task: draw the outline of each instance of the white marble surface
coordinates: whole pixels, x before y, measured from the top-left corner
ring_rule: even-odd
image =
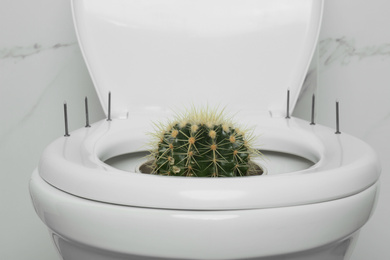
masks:
[[[387,13],[390,9],[390,2],[383,0],[364,1],[360,0],[327,0],[325,4],[325,11],[316,60],[312,63],[312,76],[306,86],[316,86],[310,80],[315,81],[318,76],[317,85],[315,89],[317,107],[316,122],[335,128],[335,100],[340,101],[340,127],[342,131],[352,134],[368,142],[377,152],[382,162],[381,190],[375,213],[367,224],[362,230],[351,260],[379,260],[390,259],[390,252],[387,247],[390,240],[390,230],[388,222],[390,218],[390,205],[387,200],[390,196],[390,162],[388,158],[390,153],[390,34],[388,27],[390,23],[390,17]],[[312,90],[304,93],[295,114],[309,120],[309,93],[311,98]]]
[[[62,105],[65,99],[69,104],[70,129],[75,129],[83,125],[83,117],[80,112],[83,108],[84,96],[90,96],[91,122],[104,117],[80,53],[73,27],[68,0],[39,0],[35,1],[23,0],[9,1],[5,0],[0,3],[0,113],[2,120],[0,124],[0,235],[0,259],[15,260],[33,259],[50,260],[59,259],[46,229],[36,215],[32,206],[28,190],[28,182],[32,171],[37,165],[42,149],[50,142],[63,134]]]
[[[50,260],[59,259],[52,245],[45,227],[37,217],[31,204],[28,192],[28,181],[32,171],[37,165],[41,151],[50,142],[63,134],[62,105],[65,99],[69,105],[70,130],[83,126],[84,120],[82,112],[84,95],[89,97],[91,118],[92,122],[104,117],[80,53],[74,32],[68,0],[3,0],[0,4],[0,112],[2,120],[0,127],[0,220],[0,259],[14,260],[35,259]],[[351,260],[379,260],[390,259],[388,244],[390,240],[390,229],[387,224],[390,217],[390,204],[386,203],[390,195],[389,163],[390,147],[390,86],[390,32],[387,27],[390,23],[390,2],[386,0],[326,0],[324,21],[316,58],[311,67],[295,115],[310,120],[310,96],[315,91],[317,98],[317,122],[334,127],[334,103],[337,98],[340,102],[341,130],[362,138],[373,146],[382,160],[383,173],[381,193],[375,214],[363,229]]]

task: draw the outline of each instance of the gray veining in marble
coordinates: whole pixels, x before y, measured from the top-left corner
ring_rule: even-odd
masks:
[[[359,61],[366,58],[371,57],[382,57],[382,59],[390,58],[390,43],[384,43],[379,45],[375,45],[362,47],[357,47],[355,40],[344,36],[340,38],[329,38],[323,39],[319,41],[319,54],[320,64],[327,66],[337,63],[344,65],[348,65],[352,61],[356,60]]]
[[[37,43],[33,45],[24,47],[16,46],[12,48],[6,48],[0,49],[0,59],[2,66],[8,67],[11,71],[19,75],[31,73],[29,72],[22,72],[24,69],[15,70],[21,66],[15,64],[20,62],[24,64],[27,60],[25,58],[34,56],[36,58],[43,61],[50,60],[46,57],[42,57],[42,54],[47,51],[55,51],[55,56],[62,57],[66,56],[63,51],[67,53],[76,47],[78,48],[78,42],[71,42],[69,43],[59,43],[52,45],[47,45],[45,46]],[[44,83],[44,84],[35,90],[41,93],[35,96],[36,97],[28,96],[29,102],[24,102],[25,105],[28,104],[28,108],[24,110],[24,113],[16,116],[9,120],[8,124],[0,129],[0,140],[4,140],[18,128],[23,126],[28,119],[34,114],[41,103],[46,97],[51,88],[55,87],[57,79],[61,76],[62,71],[66,68],[66,63],[64,64],[62,60],[61,63],[57,63],[56,66],[58,68],[54,74],[49,73],[46,77],[51,79],[46,82],[40,80],[43,78],[43,74],[38,76],[38,80],[35,82]],[[2,84],[10,84],[7,77],[3,77],[1,81]],[[21,77],[21,83],[25,84],[29,77]],[[46,73],[44,69],[41,73]],[[20,96],[22,99],[27,97]],[[15,94],[18,90],[14,90]],[[50,57],[54,57],[52,54]]]
[[[0,49],[0,59],[23,59],[32,55],[38,54],[44,51],[60,49],[60,48],[64,48],[72,46],[77,45],[77,42],[72,42],[68,43],[59,43],[52,45],[44,46],[40,44],[36,43],[30,46],[15,46],[11,48],[6,48]]]

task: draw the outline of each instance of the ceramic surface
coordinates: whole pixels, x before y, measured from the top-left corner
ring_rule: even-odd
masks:
[[[206,23],[212,27],[216,21],[227,21],[243,10],[256,10],[254,23],[265,26],[252,35],[263,35],[269,40],[242,39],[217,57],[208,54],[206,60],[215,61],[214,67],[223,69],[226,63],[223,58],[243,48],[242,43],[255,42],[260,54],[254,49],[246,48],[250,62],[241,66],[247,71],[255,67],[265,80],[259,83],[266,86],[253,94],[262,95],[260,110],[270,110],[270,117],[256,116],[252,101],[235,103],[252,112],[247,118],[264,131],[264,141],[270,150],[278,151],[277,147],[284,147],[282,151],[300,155],[299,150],[315,157],[318,163],[306,170],[275,176],[270,175],[250,178],[207,180],[203,179],[173,178],[122,172],[99,163],[99,159],[110,153],[119,154],[118,150],[136,149],[137,143],[143,140],[140,135],[148,129],[143,126],[150,117],[143,105],[149,106],[145,94],[151,92],[146,88],[151,87],[155,95],[164,101],[172,95],[165,90],[173,84],[173,89],[179,80],[157,87],[145,78],[129,82],[130,77],[122,70],[133,57],[139,75],[146,71],[156,76],[159,70],[151,66],[141,67],[142,62],[153,64],[166,63],[165,68],[176,68],[169,57],[156,58],[161,54],[175,54],[177,50],[173,42],[178,42],[178,48],[186,46],[184,53],[190,53],[204,42],[196,43],[199,37],[183,37],[194,30],[209,45],[225,46],[238,37],[234,37],[229,41],[219,41],[219,34],[226,31],[219,25],[209,41],[204,26],[199,26],[201,13],[195,12],[191,2],[173,2],[174,9],[165,3],[158,6],[158,13],[185,17],[183,29],[175,24],[165,24],[162,35],[158,23],[140,22],[138,18],[134,24],[127,12],[137,8],[139,2],[118,2],[124,9],[117,9],[118,3],[106,5],[102,2],[72,2],[75,24],[84,55],[99,94],[111,85],[126,102],[118,98],[118,106],[143,112],[141,116],[131,115],[131,119],[119,120],[124,116],[114,108],[114,118],[91,127],[84,128],[59,139],[48,147],[43,155],[38,169],[39,177],[34,173],[30,187],[35,208],[44,223],[60,237],[104,251],[123,254],[147,255],[165,258],[214,259],[235,259],[274,256],[309,250],[341,240],[356,232],[367,221],[376,197],[376,182],[379,175],[379,164],[370,148],[347,134],[340,135],[320,126],[309,126],[308,122],[282,117],[282,102],[275,102],[282,97],[279,86],[291,85],[293,96],[301,83],[295,80],[306,68],[313,50],[305,46],[306,53],[298,51],[303,41],[313,48],[318,32],[318,22],[302,17],[320,17],[322,2],[310,2],[303,0],[294,5],[281,2],[244,2],[236,6],[234,2],[224,2],[233,12],[223,10],[224,19],[206,18]],[[205,76],[205,85],[199,88],[198,100],[203,97],[204,88],[210,90],[209,82],[218,82],[216,89],[222,91],[224,87],[220,73],[214,70],[215,74]],[[137,39],[162,40],[161,50],[151,54],[152,47],[134,44]],[[360,223],[354,224],[341,235],[336,223],[351,223],[352,215],[368,216]],[[179,61],[187,61],[196,67],[184,67],[185,72],[203,68],[201,59],[179,55]],[[150,239],[165,235],[167,229],[171,230],[169,241],[150,248]],[[251,81],[243,92],[253,92],[251,85],[259,80],[247,73],[245,77],[234,75],[228,82],[233,82],[237,78]],[[138,105],[126,100],[134,93],[133,88],[124,87],[130,84],[138,87],[142,102]],[[232,231],[245,247],[235,248],[236,243],[224,233],[232,227],[239,228]],[[283,85],[272,75],[278,71],[273,63],[279,63],[278,67],[287,80]],[[150,6],[156,6],[155,2],[141,2],[142,17],[147,16]],[[284,23],[284,6],[293,7],[291,20]],[[222,247],[207,247],[211,233]],[[232,102],[230,92],[235,84],[226,86],[227,92],[220,96]],[[83,197],[92,201],[84,205],[85,212],[73,209],[83,202]],[[184,210],[187,216],[182,220],[176,218],[175,210]],[[236,34],[240,35],[248,29],[247,25],[238,27]],[[305,232],[309,221],[317,219],[317,215],[323,218],[313,222],[314,226]],[[298,231],[305,235],[295,243],[291,243]],[[225,216],[234,210],[234,220],[226,221]],[[338,213],[340,220],[330,218],[342,208],[345,212]],[[61,208],[59,214],[51,211],[54,204]],[[132,233],[137,228],[143,235],[138,238]],[[177,97],[180,101],[185,98],[178,88]],[[273,42],[283,43],[283,53]],[[212,232],[208,234],[199,231],[201,226]],[[209,53],[210,49],[200,47],[200,53]],[[127,52],[134,49],[142,53],[137,60],[136,52]],[[198,82],[188,76],[188,85]],[[185,240],[188,242],[179,247],[171,247]],[[272,234],[279,237],[277,244],[273,242]],[[189,86],[181,89],[186,93],[193,89]],[[211,212],[214,216],[210,222],[205,222]],[[250,246],[253,241],[261,241],[261,245]],[[119,226],[122,231],[121,239],[117,239]],[[194,7],[210,7],[201,2]],[[131,36],[140,33],[139,38],[127,37],[129,31]],[[86,215],[91,227],[81,218]],[[163,102],[155,100],[152,104],[156,106]],[[248,23],[241,16],[237,21]],[[151,221],[139,221],[147,216]],[[103,212],[106,217],[99,223]],[[44,181],[54,186],[52,190]],[[52,197],[49,203],[44,197]],[[260,232],[252,233],[253,227]],[[256,4],[247,9],[247,4]],[[282,59],[285,67],[279,66]],[[285,27],[279,23],[293,25]],[[286,224],[280,230],[280,223]],[[278,17],[276,21],[268,17]],[[103,28],[99,32],[93,28]],[[154,223],[155,228],[147,228]],[[149,217],[153,211],[154,219]],[[110,223],[105,230],[105,223]],[[204,73],[211,69],[206,67]],[[263,15],[260,11],[268,11]]]
[[[295,118],[286,119],[261,116],[254,113],[241,118],[242,122],[250,122],[256,126],[255,135],[261,135],[253,145],[265,150],[297,155],[315,162],[313,166],[303,170],[276,175],[254,176],[246,178],[188,178],[159,176],[122,171],[108,166],[102,161],[120,154],[143,151],[141,147],[147,142],[146,132],[151,131],[148,120],[140,116],[125,120],[115,119],[111,121],[103,120],[87,128],[82,128],[56,140],[45,149],[38,167],[39,175],[47,182],[57,188],[79,197],[114,204],[140,207],[191,210],[214,210],[257,209],[292,206],[319,203],[339,199],[360,193],[377,182],[380,172],[380,166],[374,151],[363,142],[347,134],[335,134],[333,130],[319,125],[312,126],[306,121]]]
[[[124,206],[97,202],[76,197],[54,188],[41,179],[38,172],[34,172],[30,185],[31,194],[37,213],[50,230],[58,237],[87,250],[101,252],[102,259],[114,259],[107,256],[147,256],[168,259],[234,259],[267,258],[284,259],[276,256],[312,250],[322,247],[328,247],[332,244],[341,242],[362,227],[371,215],[378,187],[377,183],[356,195],[326,202],[286,207],[241,210],[182,210]],[[64,260],[80,259],[80,254],[78,258],[71,257]]]
[[[289,108],[293,110],[317,41],[322,15],[323,0],[296,0],[293,5],[290,0],[212,0],[171,0],[162,2],[157,0],[137,1],[113,0],[108,6],[106,0],[73,0],[72,4],[76,30],[83,54],[103,106],[107,112],[107,94],[110,90],[116,97],[111,112],[113,117],[126,118],[143,111],[155,112],[183,107],[186,103],[228,106],[236,112],[259,111],[268,112],[276,116],[285,116],[287,90],[290,90]]]

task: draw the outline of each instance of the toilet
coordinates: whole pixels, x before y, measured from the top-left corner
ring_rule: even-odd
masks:
[[[48,229],[52,240],[63,260],[245,259],[270,260],[348,260],[360,231],[373,213],[379,185],[380,165],[374,151],[364,142],[343,132],[291,116],[316,45],[322,17],[323,0],[71,0],[76,31],[82,52],[107,118],[58,138],[45,149],[29,184],[32,201],[37,214]],[[265,168],[266,175],[228,178],[192,178],[143,174],[139,168],[145,161],[145,145],[154,122],[163,120],[191,105],[224,106],[241,123],[255,127],[256,146],[265,155],[256,161]]]

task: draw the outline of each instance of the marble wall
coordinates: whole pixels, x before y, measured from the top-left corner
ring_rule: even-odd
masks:
[[[37,217],[31,204],[28,191],[28,182],[32,171],[37,165],[40,154],[46,145],[63,134],[62,104],[66,100],[68,105],[70,121],[70,131],[83,126],[83,101],[85,96],[89,96],[91,122],[97,121],[104,116],[81,55],[74,32],[68,0],[1,0],[0,7],[0,113],[2,119],[0,126],[0,259],[14,260],[35,259],[49,260],[58,259],[45,227]],[[381,158],[383,171],[381,193],[375,214],[362,231],[351,260],[381,260],[390,258],[387,244],[390,239],[390,229],[387,222],[390,218],[390,206],[385,199],[390,197],[389,161],[390,149],[389,141],[390,133],[390,89],[390,32],[387,28],[390,24],[390,3],[386,0],[326,0],[324,19],[316,56],[307,77],[304,89],[294,114],[309,120],[309,105],[311,94],[315,91],[317,98],[317,122],[334,127],[334,103],[336,99],[340,101],[341,130],[360,137],[373,146]]]
[[[387,241],[390,241],[390,228],[388,224],[390,217],[390,205],[387,200],[390,196],[390,179],[389,175],[390,167],[390,109],[390,17],[388,13],[390,9],[390,2],[385,0],[364,1],[360,0],[326,0],[322,27],[316,56],[308,75],[305,85],[306,89],[302,94],[294,115],[310,120],[309,110],[311,94],[316,93],[317,112],[316,116],[317,122],[335,128],[335,101],[338,100],[340,104],[340,130],[356,136],[367,142],[377,151],[382,163],[381,189],[376,211],[369,222],[362,230],[351,260],[377,260],[390,259],[390,254]]]
[[[0,124],[0,246],[0,259],[15,260],[33,259],[50,260],[59,259],[46,229],[36,216],[29,197],[28,184],[31,173],[38,163],[40,154],[46,145],[63,134],[63,101],[68,102],[70,131],[83,125],[84,96],[89,96],[91,120],[93,122],[103,118],[103,113],[94,90],[79,49],[74,31],[69,0],[1,0],[0,5],[0,113],[2,120]]]

